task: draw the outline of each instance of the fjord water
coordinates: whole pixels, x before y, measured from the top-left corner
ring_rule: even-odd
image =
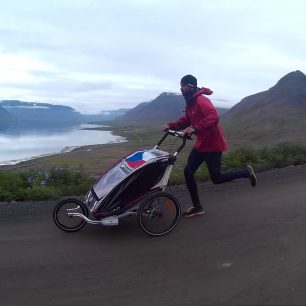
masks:
[[[75,148],[88,145],[111,143],[123,142],[126,138],[112,134],[112,132],[108,131],[95,130],[94,128],[102,126],[99,126],[90,124],[72,125],[50,125],[17,123],[9,125],[0,126],[0,165],[11,165],[19,162],[37,157],[70,151]]]

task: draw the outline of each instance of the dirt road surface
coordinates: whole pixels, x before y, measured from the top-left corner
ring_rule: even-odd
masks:
[[[99,225],[87,225],[78,233],[69,234],[61,231],[52,223],[52,212],[55,202],[0,203],[0,265],[1,269],[0,286],[0,305],[37,305],[41,306],[56,305],[182,305],[306,305],[306,166],[295,166],[258,174],[258,187],[252,189],[245,180],[215,186],[210,183],[200,185],[201,196],[207,215],[181,220],[177,227],[168,235],[157,238],[148,237],[139,227],[134,217],[123,219],[118,227],[107,228]],[[188,207],[189,197],[183,185],[171,189],[182,203],[183,208]]]

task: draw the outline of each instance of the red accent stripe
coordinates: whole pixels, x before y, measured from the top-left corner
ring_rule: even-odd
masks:
[[[146,162],[144,160],[140,160],[138,161],[134,161],[136,162],[130,161],[127,162],[130,167],[134,168],[134,169],[139,167]]]

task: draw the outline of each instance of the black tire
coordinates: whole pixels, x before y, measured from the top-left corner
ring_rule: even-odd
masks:
[[[143,201],[138,210],[138,217],[139,223],[143,230],[148,234],[152,236],[160,236],[169,233],[177,224],[179,220],[181,214],[181,210],[179,202],[173,195],[165,192],[160,192],[149,197]]]
[[[55,207],[53,213],[53,219],[58,228],[59,228],[64,231],[69,232],[75,232],[79,230],[86,224],[85,220],[79,217],[68,216],[68,212],[67,209],[75,209],[74,212],[77,212],[82,214],[88,217],[88,212],[87,208],[84,203],[76,199],[65,199],[59,202]]]

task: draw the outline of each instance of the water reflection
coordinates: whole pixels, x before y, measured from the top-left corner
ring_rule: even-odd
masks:
[[[78,123],[58,123],[55,125],[51,123],[38,122],[32,121],[34,122],[28,122],[24,121],[22,122],[2,123],[0,123],[0,135],[11,135],[11,136],[15,135],[38,134],[48,135],[55,134],[65,133],[68,131],[79,127],[81,125]]]
[[[74,148],[81,146],[125,141],[124,137],[114,135],[109,131],[87,130],[83,128],[93,128],[99,126],[86,124],[78,125],[58,125],[54,126],[49,124],[34,123],[17,123],[19,124],[0,125],[0,165],[15,164],[21,161],[41,156],[70,151]]]

